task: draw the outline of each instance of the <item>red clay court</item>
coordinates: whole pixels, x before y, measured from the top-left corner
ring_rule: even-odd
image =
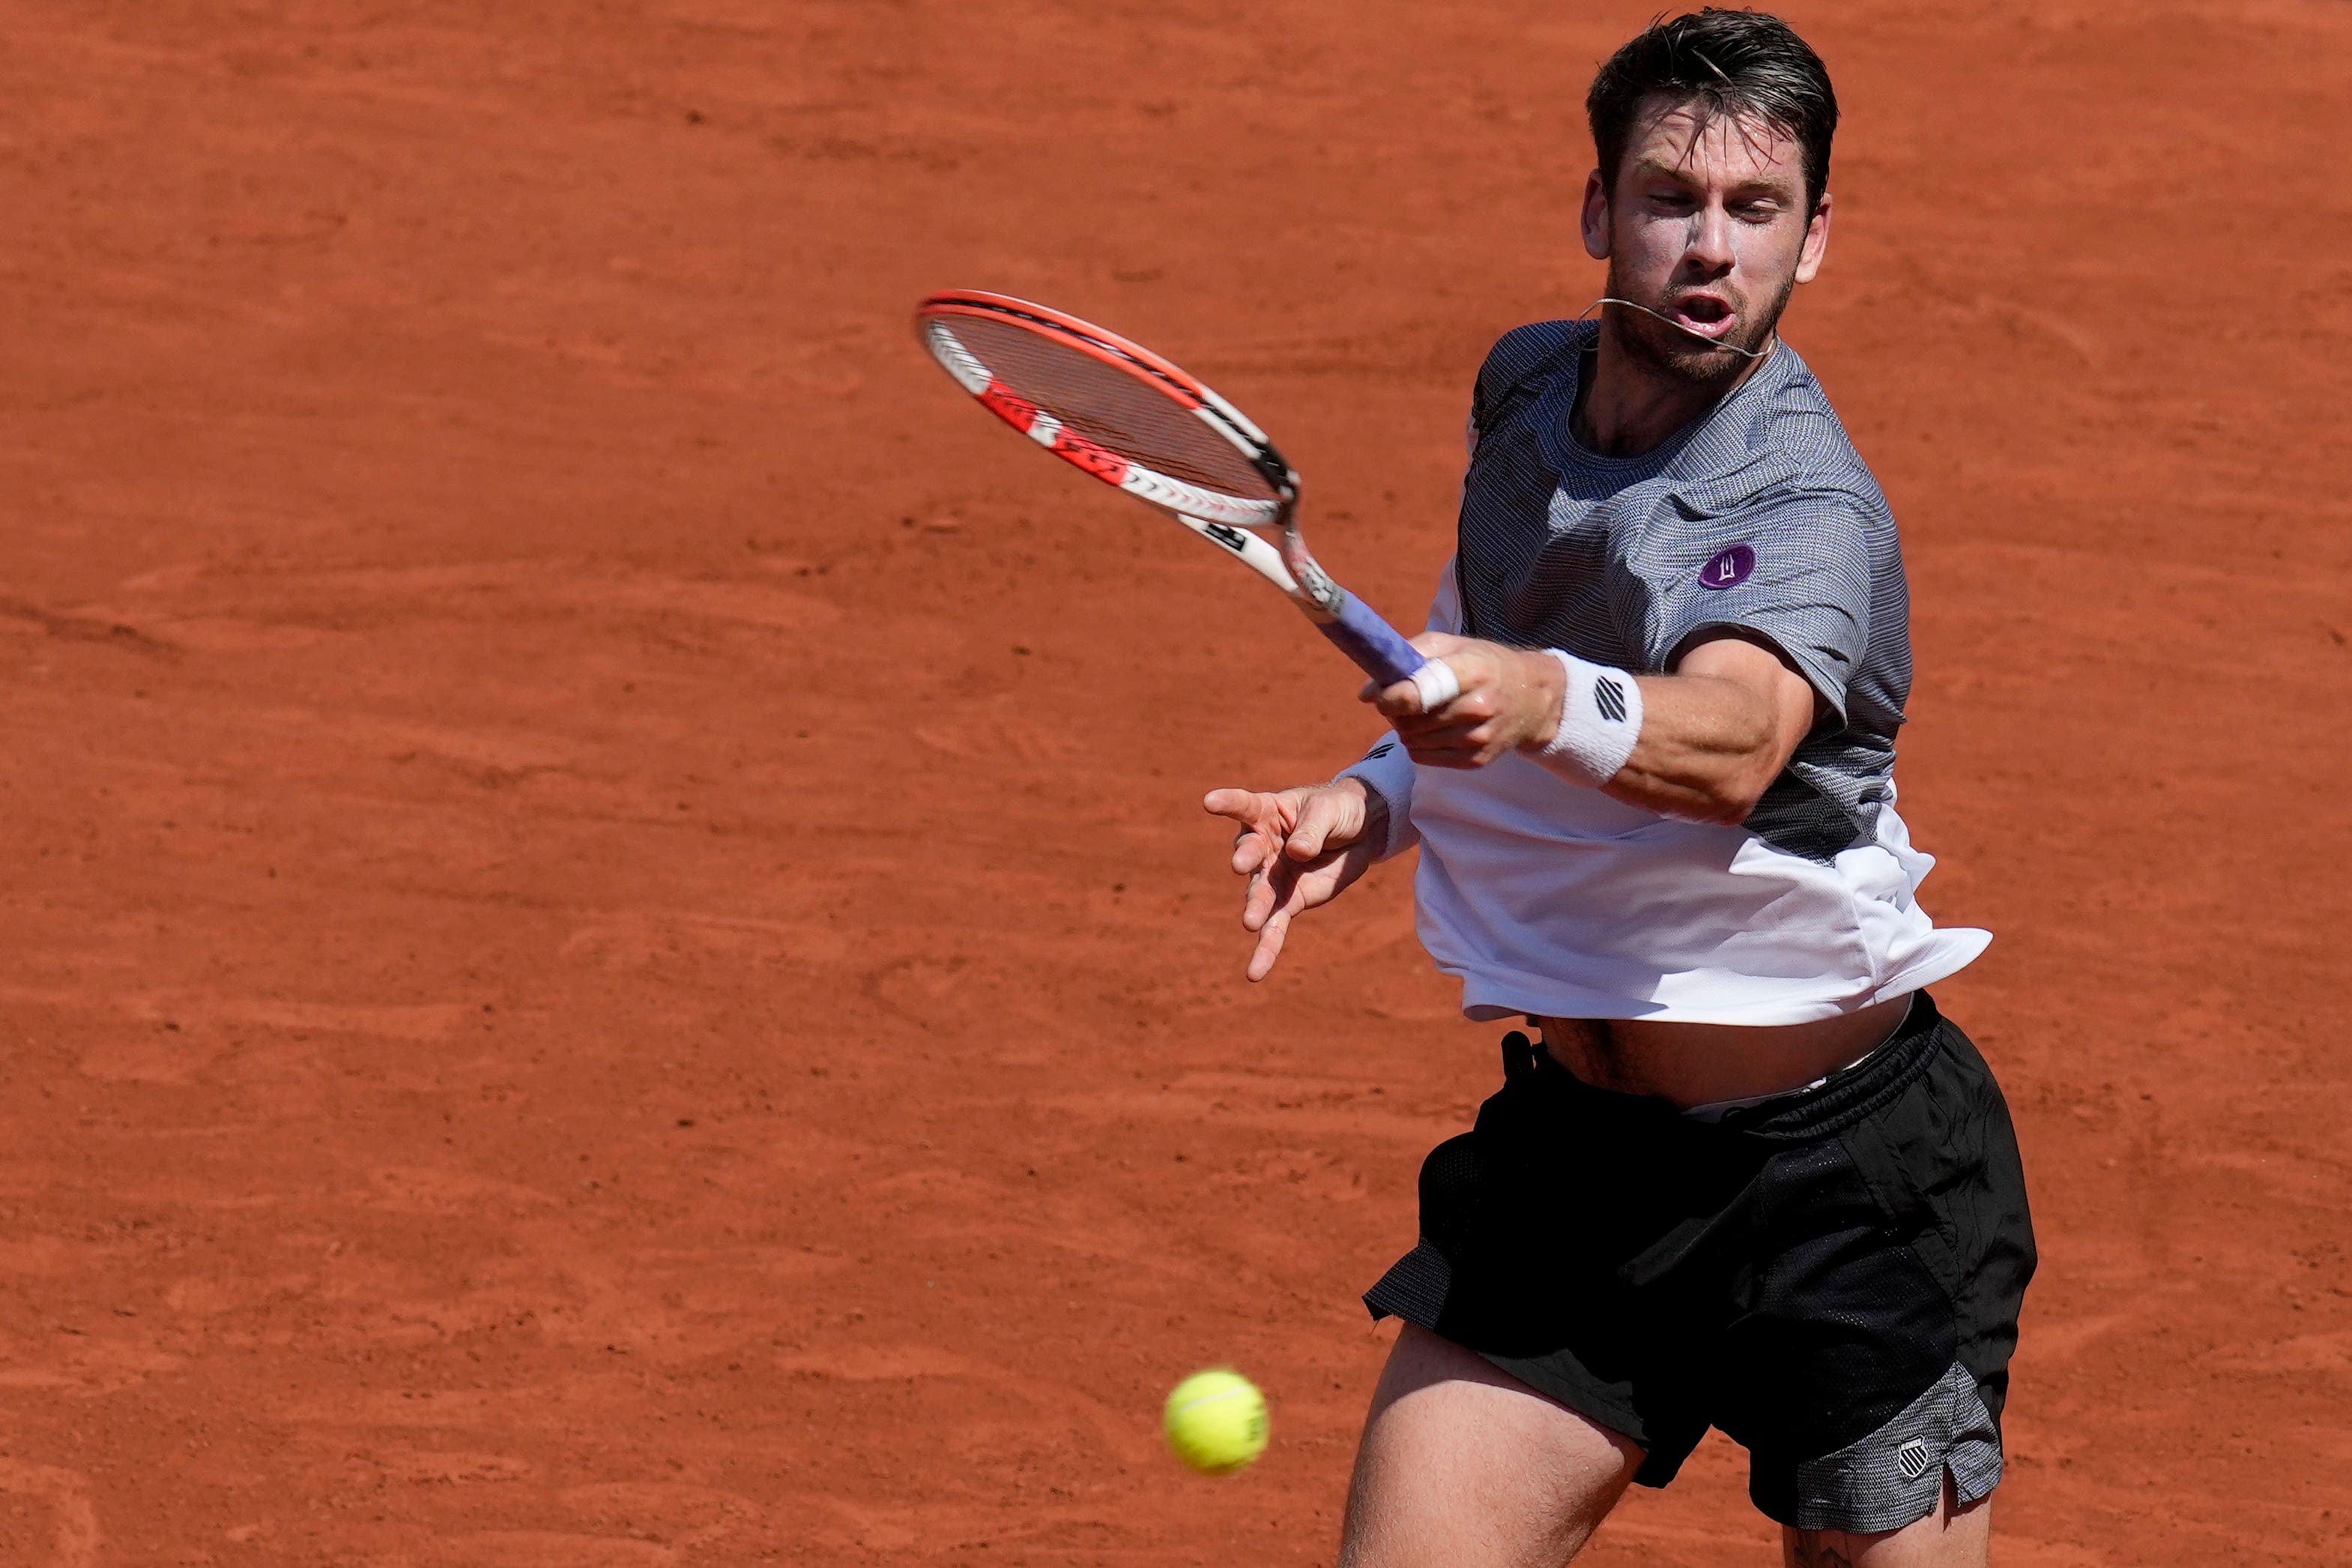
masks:
[[[1342,661],[1213,553],[1009,441],[913,345],[912,301],[950,285],[1042,298],[1173,354],[1267,423],[1307,477],[1307,526],[1335,574],[1411,622],[1447,548],[1469,377],[1500,329],[1584,308],[1599,279],[1574,240],[1585,80],[1654,6],[844,4],[20,4],[0,69],[0,187],[5,201],[5,1018],[0,1199],[0,1562],[35,1565],[1324,1564],[1383,1338],[1354,1300],[1411,1235],[1415,1167],[1492,1084],[1495,1030],[1465,1024],[1412,940],[1402,867],[1302,927],[1275,979],[1253,990],[1209,786],[1322,778],[1378,729]],[[1906,525],[1920,672],[1900,778],[1937,916],[1999,937],[1941,996],[2001,1071],[2021,1120],[2045,1254],[2017,1366],[1997,1549],[2008,1568],[2150,1568],[2352,1561],[2352,1305],[2346,1255],[2352,832],[2336,731],[2352,704],[2352,456],[2342,398],[2352,295],[2352,8],[2338,1],[1792,6],[1844,101],[1830,265],[1788,318]],[[1586,1560],[1603,1568],[1776,1563],[1736,1450],[1714,1438],[1672,1491],[1633,1497]],[[1243,1367],[1273,1400],[1274,1448],[1237,1479],[1187,1475],[1160,1448],[1160,1397],[1208,1362]]]

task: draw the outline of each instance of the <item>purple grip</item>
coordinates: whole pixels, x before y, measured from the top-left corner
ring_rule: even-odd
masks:
[[[1387,685],[1409,679],[1429,661],[1373,611],[1355,596],[1343,593],[1334,619],[1318,623],[1323,634],[1370,675]]]

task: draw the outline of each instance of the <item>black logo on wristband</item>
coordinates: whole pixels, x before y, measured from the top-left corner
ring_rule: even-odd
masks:
[[[1617,681],[1604,677],[1595,680],[1594,694],[1596,706],[1603,718],[1612,722],[1622,722],[1627,716],[1627,706],[1622,687]]]

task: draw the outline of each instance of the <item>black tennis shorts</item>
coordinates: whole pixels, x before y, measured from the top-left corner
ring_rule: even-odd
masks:
[[[1646,1450],[1635,1480],[1663,1487],[1712,1425],[1749,1449],[1754,1502],[1784,1526],[1867,1532],[1895,1530],[1934,1511],[1948,1472],[1962,1503],[1984,1497],[2001,1476],[2000,1419],[2020,1307],[2036,1257],[2014,1132],[1999,1087],[1974,1046],[1921,992],[1895,1038],[1822,1084],[1703,1122],[1664,1103],[1586,1086],[1517,1031],[1504,1039],[1506,1084],[1479,1108],[1474,1130],[1438,1145],[1420,1172],[1421,1239],[1364,1297],[1375,1318],[1394,1314],[1434,1332]]]

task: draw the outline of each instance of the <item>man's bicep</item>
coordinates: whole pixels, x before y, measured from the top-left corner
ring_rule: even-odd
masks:
[[[1734,632],[1696,640],[1682,654],[1672,671],[1675,674],[1727,680],[1750,690],[1765,704],[1771,720],[1774,750],[1771,771],[1778,773],[1823,715],[1833,710],[1791,658],[1769,640],[1757,635]]]

